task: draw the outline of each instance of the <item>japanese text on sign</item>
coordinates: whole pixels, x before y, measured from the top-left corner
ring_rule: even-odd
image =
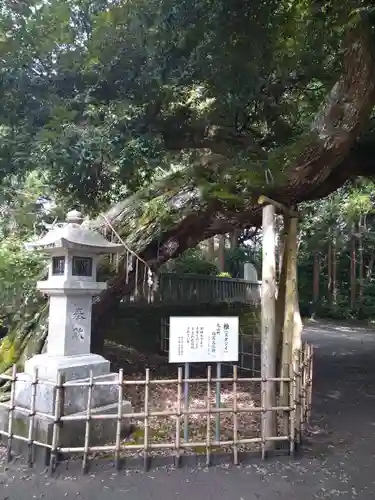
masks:
[[[238,317],[170,317],[170,324],[169,353],[169,363],[210,362],[238,361],[238,350],[239,322]]]

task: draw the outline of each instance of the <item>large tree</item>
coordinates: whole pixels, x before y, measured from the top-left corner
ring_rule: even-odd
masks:
[[[11,175],[21,179],[30,170],[40,170],[65,204],[78,203],[93,214],[107,208],[113,201],[122,200],[107,211],[107,218],[132,251],[136,253],[153,269],[210,235],[260,225],[258,195],[265,194],[288,206],[327,195],[352,177],[374,173],[374,144],[369,120],[375,100],[374,18],[370,1],[282,2],[209,0],[174,2],[166,0],[119,2],[73,0],[66,2],[55,0],[46,4],[9,2],[3,9],[3,38],[0,55],[3,64],[1,83],[3,111],[0,115],[0,166],[4,181]],[[7,364],[34,340],[32,351],[42,346],[45,330],[39,306],[32,310],[31,322],[14,326],[5,342],[7,346],[18,344]],[[121,272],[111,280],[111,286],[93,307],[96,329],[119,298],[130,289]],[[105,222],[100,217],[90,225],[102,228]]]

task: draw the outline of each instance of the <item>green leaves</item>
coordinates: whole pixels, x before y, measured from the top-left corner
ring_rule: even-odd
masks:
[[[0,179],[11,175],[22,179],[30,171],[43,170],[51,188],[69,204],[77,203],[91,213],[105,209],[108,204],[150,182],[162,170],[167,173],[172,166],[197,162],[213,145],[219,153],[230,158],[237,167],[246,165],[246,178],[252,184],[262,184],[267,170],[275,180],[295,157],[292,145],[306,128],[338,71],[337,57],[344,29],[354,8],[369,8],[368,2],[338,2],[277,1],[229,2],[225,0],[181,0],[135,0],[114,2],[107,0],[52,0],[46,4],[31,0],[18,5],[8,0],[2,8],[3,17],[0,21]],[[237,204],[237,194],[220,184],[213,195]],[[213,140],[214,130],[227,131]],[[186,162],[188,150],[194,152]]]
[[[0,280],[1,284],[0,289],[0,318],[12,316],[12,321],[16,321],[21,318],[26,306],[40,301],[40,295],[37,291],[35,285],[37,279],[40,275],[45,265],[44,259],[39,254],[26,252],[23,247],[23,242],[10,236],[8,239],[2,241],[0,247]]]

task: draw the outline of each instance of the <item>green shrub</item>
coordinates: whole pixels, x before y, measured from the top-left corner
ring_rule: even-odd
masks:
[[[208,260],[200,249],[189,249],[177,258],[170,261],[163,266],[161,270],[167,272],[173,272],[177,274],[184,274],[189,273],[205,275],[217,275],[219,271],[215,263]]]
[[[0,242],[0,317],[2,322],[16,321],[19,320],[25,305],[40,300],[40,295],[36,288],[36,281],[40,277],[45,265],[45,260],[39,253],[35,252],[26,251],[23,246],[23,242],[15,238],[10,237]]]

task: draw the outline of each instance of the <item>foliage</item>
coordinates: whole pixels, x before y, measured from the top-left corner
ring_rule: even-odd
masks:
[[[177,274],[182,274],[189,273],[205,275],[218,275],[219,271],[215,263],[209,261],[200,248],[187,249],[181,256],[168,262],[166,265],[161,268],[161,271],[175,272]]]
[[[370,180],[360,179],[353,184],[347,184],[335,193],[321,201],[308,203],[301,207],[304,215],[300,227],[299,268],[299,284],[301,307],[302,314],[311,314],[338,319],[356,318],[363,319],[375,319],[375,277],[373,273],[375,238],[374,183]],[[335,242],[337,274],[336,280],[337,284],[336,298],[335,301],[329,288],[328,265],[328,249],[331,242]],[[314,252],[318,252],[319,264],[319,302],[313,305],[312,296],[313,268]],[[356,278],[354,285],[356,289],[356,299],[354,307],[350,307],[350,295],[351,291],[350,272],[353,238],[356,250],[355,260]],[[359,292],[361,284],[359,280],[360,254],[360,239],[363,247],[362,255],[363,263],[363,293],[364,299],[361,303]]]
[[[228,272],[220,272],[217,276],[220,278],[232,278],[232,275]]]
[[[239,247],[227,249],[225,251],[224,259],[225,264],[225,268],[230,274],[234,278],[243,278],[243,267],[246,262],[254,262],[255,256],[253,250],[247,247],[243,246],[239,246]]]
[[[36,289],[35,284],[45,265],[45,261],[38,253],[26,251],[19,239],[10,237],[1,242],[0,249],[0,317],[3,321],[7,321],[11,315],[13,321],[19,319],[25,308],[28,304],[39,301],[39,294]]]
[[[63,0],[15,2],[7,0],[1,6],[0,37],[0,176],[3,181],[11,175],[21,179],[27,172],[37,170],[44,173],[48,185],[69,204],[79,204],[91,212],[96,212],[137,189],[174,165],[195,162],[204,152],[200,148],[211,147],[232,158],[232,167],[250,183],[264,184],[266,172],[276,181],[281,175],[279,156],[264,165],[264,152],[272,153],[279,146],[286,147],[284,156],[296,156],[292,144],[303,131],[336,77],[339,66],[335,57],[338,52],[343,32],[354,8],[366,9],[368,2],[330,0],[319,5],[315,2],[273,0],[235,3],[224,0],[173,1],[169,0],[117,0]],[[242,196],[222,176],[211,188],[211,192],[234,203]]]

